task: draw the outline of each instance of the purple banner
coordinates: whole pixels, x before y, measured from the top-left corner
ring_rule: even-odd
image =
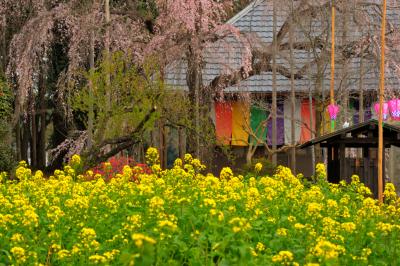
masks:
[[[365,108],[364,113],[364,122],[365,122],[371,119],[372,117],[371,106],[370,108],[369,106]],[[357,109],[356,112],[354,114],[353,118],[353,122],[354,124],[358,124],[359,122],[359,113]]]
[[[284,139],[285,135],[284,128],[284,107],[283,103],[278,103],[277,106],[277,145],[284,145]],[[268,145],[271,146],[272,146],[272,115],[268,122],[268,128],[267,135]]]

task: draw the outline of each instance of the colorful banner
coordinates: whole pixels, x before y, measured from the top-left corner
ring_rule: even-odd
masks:
[[[288,145],[292,144],[292,131],[291,133],[292,125],[292,116],[291,99],[286,99],[284,102],[284,121],[285,135],[284,133],[285,140],[285,144]],[[294,143],[298,143],[300,139],[301,129],[301,102],[299,99],[295,99],[294,121],[295,123],[295,138]]]
[[[222,144],[225,145],[229,145],[232,135],[232,107],[230,102],[215,102],[215,107],[216,129],[217,141]]]
[[[284,130],[285,132],[284,125],[284,107],[283,103],[278,103],[277,106],[277,145],[283,145],[284,143],[284,134],[285,136]],[[267,136],[268,144],[270,147],[272,144],[272,117],[271,117],[268,122]]]
[[[250,120],[249,108],[249,104],[243,101],[232,102],[232,140],[231,145],[236,146],[247,146],[248,142],[249,134],[248,135],[249,128],[248,128]]]
[[[264,109],[257,106],[253,105],[250,110],[250,125],[254,135],[256,135],[257,139],[252,136],[250,134],[250,143],[254,145],[262,145],[262,143],[259,143],[256,139],[261,140],[265,142],[266,141],[267,133],[267,120],[269,113]]]
[[[301,119],[302,123],[301,130],[300,143],[303,143],[308,141],[312,139],[313,138],[313,134],[311,133],[315,132],[316,118],[315,102],[313,100],[312,105],[312,118],[313,122],[311,126],[311,120],[310,103],[308,99],[307,100],[303,100],[301,103]]]

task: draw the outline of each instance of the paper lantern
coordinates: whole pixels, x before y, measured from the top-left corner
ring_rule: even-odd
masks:
[[[332,104],[330,104],[327,108],[329,115],[331,120],[336,120],[337,116],[337,113],[338,115],[340,109],[338,105]]]
[[[382,110],[383,116],[383,120],[387,120],[389,113],[389,106],[387,102],[385,102],[384,101]],[[379,118],[379,109],[380,105],[379,103],[375,103],[374,108],[377,115]]]
[[[389,101],[388,100],[388,105],[390,113],[390,114],[394,120],[400,120],[400,99],[393,99]]]

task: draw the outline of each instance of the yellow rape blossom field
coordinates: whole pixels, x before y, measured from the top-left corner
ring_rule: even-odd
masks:
[[[40,171],[33,173],[22,161],[16,171],[17,180],[9,180],[4,173],[0,178],[0,264],[7,265],[201,265],[400,265],[400,203],[392,184],[386,184],[385,203],[381,205],[370,196],[371,192],[353,175],[351,183],[330,184],[325,181],[326,175],[324,165],[318,164],[313,182],[298,176],[294,176],[288,168],[278,167],[274,176],[258,176],[263,165],[257,164],[254,175],[238,176],[228,167],[222,169],[219,177],[207,174],[205,166],[198,160],[186,155],[184,160],[177,159],[172,169],[162,170],[158,163],[158,155],[155,149],[149,149],[146,156],[153,173],[139,175],[136,181],[132,181],[133,168],[127,166],[106,183],[103,177],[90,172],[80,173],[81,163],[80,156],[74,156],[70,163],[50,177],[44,177]]]

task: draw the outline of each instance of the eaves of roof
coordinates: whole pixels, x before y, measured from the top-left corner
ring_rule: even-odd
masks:
[[[312,146],[327,140],[332,139],[338,136],[349,133],[353,131],[358,130],[363,128],[367,128],[373,125],[373,126],[378,127],[378,120],[374,119],[371,119],[371,120],[361,123],[342,129],[333,132],[316,138],[309,141],[303,144],[298,148],[302,149],[311,146]],[[383,129],[386,131],[394,131],[398,133],[400,133],[400,129],[398,126],[392,125],[388,123],[383,123]]]
[[[246,7],[230,19],[225,23],[229,24],[233,24],[237,22],[239,20],[244,16],[249,13],[252,9],[260,4],[266,0],[255,0]]]

